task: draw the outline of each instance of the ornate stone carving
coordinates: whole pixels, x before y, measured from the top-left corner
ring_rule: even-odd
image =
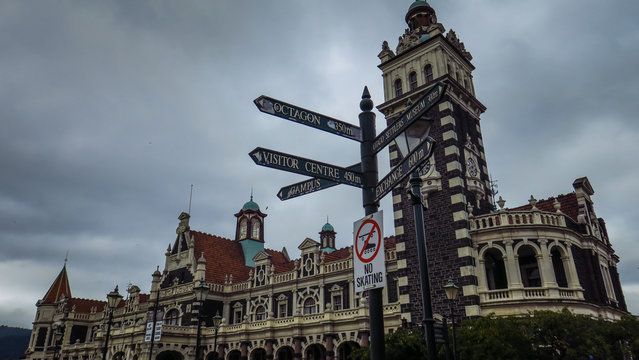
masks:
[[[464,57],[469,61],[472,60],[472,56],[470,52],[466,51],[464,43],[459,40],[454,30],[452,28],[446,35],[446,39],[461,52]]]

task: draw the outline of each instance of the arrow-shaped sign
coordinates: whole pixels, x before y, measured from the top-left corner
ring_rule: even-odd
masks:
[[[362,135],[361,128],[346,122],[342,121],[293,105],[281,101],[267,96],[262,95],[253,101],[260,111],[266,113],[312,127],[342,136],[353,140],[362,141]]]
[[[446,90],[447,84],[438,81],[433,88],[422,96],[418,101],[413,104],[393,123],[381,132],[374,140],[372,148],[374,153],[378,152],[392,141],[402,132],[429,110],[440,100]]]
[[[412,172],[425,161],[430,157],[435,141],[432,137],[427,137],[419,146],[403,159],[401,163],[394,167],[375,187],[375,201],[376,203],[401,182]]]
[[[283,201],[332,187],[338,185],[338,182],[328,180],[316,177],[300,182],[286,186],[281,188],[277,194],[278,198]],[[357,172],[361,172],[361,164],[359,163],[346,168],[349,170]]]
[[[341,167],[304,158],[259,147],[249,153],[254,162],[259,165],[278,169],[309,176],[325,179],[358,187],[362,187],[362,173],[346,169]]]

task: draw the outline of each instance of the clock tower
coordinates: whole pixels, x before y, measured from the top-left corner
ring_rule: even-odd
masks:
[[[448,83],[447,90],[440,103],[424,116],[434,120],[430,132],[436,143],[432,158],[419,170],[423,181],[422,192],[425,209],[424,216],[427,252],[433,308],[434,314],[449,314],[443,286],[451,279],[460,287],[460,294],[455,303],[456,313],[465,316],[479,316],[480,310],[472,243],[469,233],[468,216],[489,213],[493,209],[488,173],[481,132],[480,116],[486,108],[475,96],[472,73],[475,68],[471,63],[472,57],[453,30],[446,31],[430,4],[425,1],[415,1],[409,6],[405,19],[408,27],[400,37],[394,52],[384,40],[379,56],[384,86],[384,102],[377,108],[385,115],[388,125],[392,124],[405,109],[409,101],[415,101],[439,81]],[[393,203],[399,274],[400,297],[402,316],[409,322],[419,324],[423,316],[414,223],[410,198],[406,195],[407,182],[393,189]],[[395,145],[391,143],[390,150],[391,167],[402,161]]]

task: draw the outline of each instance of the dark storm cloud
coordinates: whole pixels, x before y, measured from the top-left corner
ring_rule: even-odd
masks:
[[[376,105],[384,102],[377,54],[384,39],[394,48],[405,26],[403,19],[408,5],[382,1],[288,2],[174,2],[142,1],[39,3],[5,2],[0,5],[0,117],[2,125],[0,137],[0,241],[0,269],[21,274],[0,282],[0,288],[12,288],[12,297],[0,297],[0,318],[10,324],[28,326],[36,299],[40,299],[61,268],[67,249],[69,275],[74,296],[101,298],[118,283],[123,288],[130,280],[147,292],[155,265],[163,267],[165,247],[174,240],[178,214],[188,208],[190,184],[194,184],[191,227],[226,237],[234,237],[234,214],[248,198],[252,187],[257,201],[267,214],[267,248],[286,248],[296,257],[298,244],[306,237],[315,237],[328,216],[338,233],[338,247],[351,243],[352,222],[362,216],[361,196],[355,188],[337,187],[283,203],[274,196],[279,187],[300,181],[303,177],[255,166],[246,153],[259,145],[343,166],[358,162],[358,144],[259,113],[251,101],[262,93],[356,124],[363,85],[368,85]],[[639,292],[638,256],[632,251],[633,227],[639,216],[633,205],[639,194],[633,185],[639,171],[631,156],[636,151],[639,42],[635,2],[543,1],[536,3],[432,1],[445,28],[453,28],[474,57],[474,83],[478,97],[489,109],[481,119],[488,164],[509,207],[523,204],[532,192],[539,198],[570,192],[573,179],[587,174],[595,187],[596,213],[606,219],[613,244],[621,257],[620,269],[627,292]],[[389,197],[383,203],[387,234],[392,234],[392,208]],[[378,113],[378,132],[385,123]]]

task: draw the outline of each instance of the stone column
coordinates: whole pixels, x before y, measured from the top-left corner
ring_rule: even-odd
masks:
[[[325,291],[325,285],[322,281],[319,285],[319,313],[323,313],[325,310],[325,295],[324,297]]]
[[[267,360],[271,360],[274,358],[273,349],[273,340],[267,340],[265,346],[266,344],[266,358]]]
[[[505,241],[506,253],[506,269],[508,273],[509,277],[509,281],[513,282],[509,284],[509,288],[523,288],[522,282],[517,259],[514,253],[513,244],[512,238]]]
[[[302,339],[298,337],[297,336],[294,340],[294,353],[295,351],[293,358],[297,360],[302,360],[302,347],[301,343]]]
[[[348,282],[349,300],[349,309],[353,309],[356,308],[355,299],[354,284],[353,280],[349,280]]]
[[[360,346],[365,347],[369,347],[370,343],[369,336],[370,338],[370,332],[368,331],[360,331]]]
[[[334,335],[330,334],[329,335],[325,335],[326,351],[326,360],[333,360],[334,358],[334,349],[333,336]]]
[[[572,244],[566,242],[567,258],[569,259],[565,260],[562,256],[562,259],[564,262],[567,278],[568,283],[568,287],[572,289],[581,289],[581,284],[580,284],[575,264],[574,259],[571,248]]]
[[[248,343],[246,342],[242,342],[240,346],[241,356],[241,360],[248,360]]]
[[[551,258],[549,253],[546,239],[540,239],[539,242],[541,250],[541,256],[537,256],[542,279],[542,287],[552,287],[556,288],[557,286],[554,270]]]

